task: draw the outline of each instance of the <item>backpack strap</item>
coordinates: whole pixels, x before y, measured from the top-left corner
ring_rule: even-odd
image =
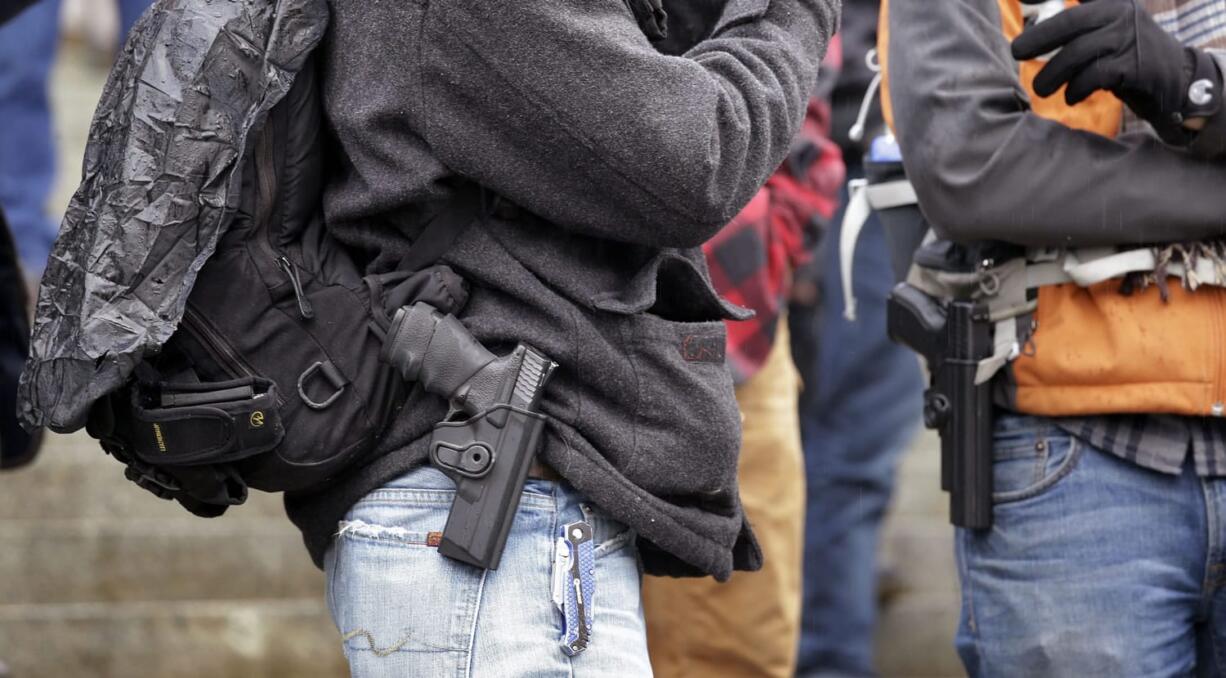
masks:
[[[436,263],[458,239],[461,234],[482,214],[485,194],[484,190],[478,186],[472,185],[460,191],[448,206],[428,223],[412,244],[408,253],[401,261],[397,270],[411,272],[421,270]]]

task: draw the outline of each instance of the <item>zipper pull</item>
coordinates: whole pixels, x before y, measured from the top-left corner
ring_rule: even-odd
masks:
[[[277,263],[280,269],[285,272],[289,279],[293,288],[301,316],[305,319],[312,319],[314,316],[313,308],[309,301],[306,297],[302,287],[300,279],[295,267],[284,255],[277,259]]]

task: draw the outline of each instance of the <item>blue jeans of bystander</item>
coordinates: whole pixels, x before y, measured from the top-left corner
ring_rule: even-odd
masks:
[[[877,553],[881,523],[891,495],[898,458],[920,426],[923,383],[918,361],[914,353],[890,342],[885,331],[885,300],[894,283],[883,227],[874,216],[864,227],[853,263],[858,319],[851,323],[843,317],[842,287],[839,275],[837,226],[825,235],[818,259],[821,267],[820,302],[814,310],[794,304],[790,315],[793,351],[804,386],[800,399],[800,417],[807,481],[802,623],[797,675],[871,676],[876,613]],[[841,224],[841,213],[833,223]]]
[[[498,571],[484,571],[439,555],[429,544],[429,533],[442,531],[454,493],[454,483],[431,467],[420,467],[367,496],[349,511],[325,560],[329,608],[340,632],[354,678],[424,676],[468,676],[498,678],[524,676],[563,676],[581,678],[625,678],[651,675],[640,595],[640,568],[632,531],[585,502],[566,482],[528,480]],[[587,651],[568,658],[560,647],[561,615],[552,602],[551,591],[557,526],[581,520],[592,525],[597,546],[592,641]]]
[[[41,0],[0,28],[0,179],[0,205],[5,211],[24,267],[29,274],[37,276],[41,274],[57,231],[57,219],[46,210],[56,173],[55,150],[49,96],[49,79],[59,40],[59,0]],[[126,34],[152,0],[118,0],[121,30]]]

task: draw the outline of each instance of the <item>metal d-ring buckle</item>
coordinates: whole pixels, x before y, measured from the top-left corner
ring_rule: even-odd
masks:
[[[313,364],[300,375],[297,384],[298,393],[303,402],[312,409],[321,410],[327,408],[338,399],[347,386],[347,382],[331,361],[321,361]],[[335,389],[334,393],[321,403],[311,399],[306,392],[305,385],[317,372],[322,373]]]

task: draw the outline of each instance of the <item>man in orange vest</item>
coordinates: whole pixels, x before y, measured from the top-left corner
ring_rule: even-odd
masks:
[[[963,600],[957,648],[970,675],[1092,676],[1220,675],[1226,668],[1226,423],[1226,246],[1226,118],[1221,105],[1226,24],[1226,3],[1216,0],[1085,0],[1065,6],[1016,0],[891,0],[883,20],[882,56],[888,61],[888,102],[908,173],[925,214],[940,236],[960,242],[991,240],[1059,252],[1060,261],[1109,262],[1120,249],[1139,254],[1152,265],[1096,281],[1048,283],[1031,290],[1027,329],[994,385],[997,412],[993,450],[993,524],[989,530],[959,530],[956,541]],[[1098,259],[1085,259],[1086,248],[1102,248]]]

